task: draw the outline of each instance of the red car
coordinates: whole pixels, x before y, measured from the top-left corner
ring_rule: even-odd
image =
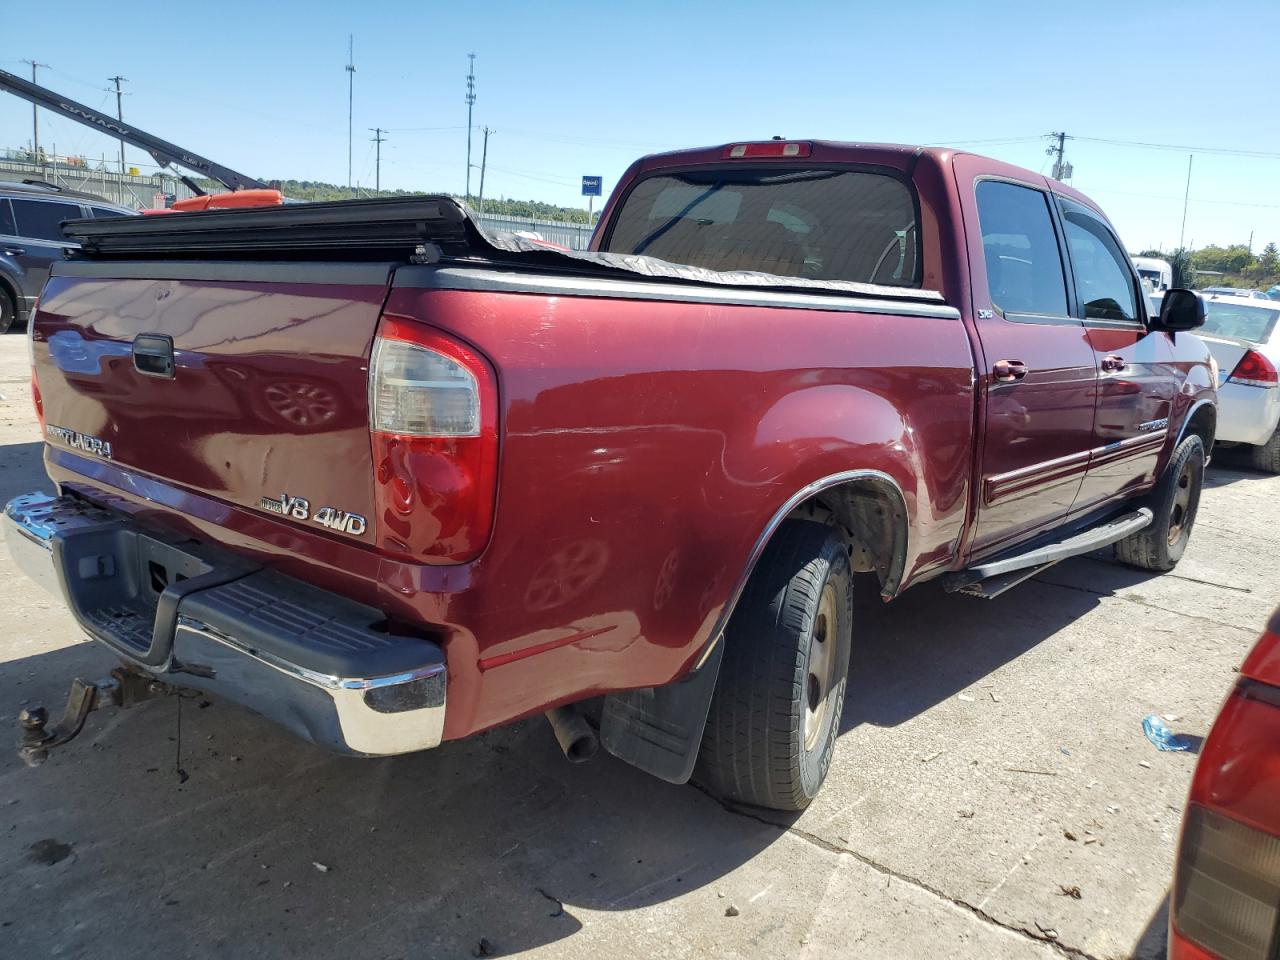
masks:
[[[1223,706],[1202,751],[1190,791],[1179,851],[1170,917],[1169,960],[1273,960],[1280,955],[1280,609],[1241,667],[1239,680]]]

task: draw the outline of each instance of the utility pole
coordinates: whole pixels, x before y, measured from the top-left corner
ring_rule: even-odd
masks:
[[[1185,230],[1189,200],[1189,193],[1192,168],[1193,154],[1189,154],[1186,187],[1184,198],[1184,207],[1180,234],[1179,247],[1180,250],[1184,249],[1183,242],[1185,235]]]
[[[485,175],[487,163],[487,144],[490,134],[494,132],[486,126],[483,130],[482,162],[481,167],[478,204],[479,208],[479,213],[482,217],[484,209],[484,189]]]
[[[38,107],[33,103],[32,109],[33,113],[33,158],[39,163],[40,146],[39,144],[38,123]],[[37,68],[42,67],[49,68],[50,65],[33,60],[23,60],[22,62],[30,65],[32,69],[32,83],[37,83]]]
[[[383,128],[377,127],[369,129],[376,134],[371,140],[376,143],[375,189],[375,192],[380,192],[380,153],[381,145],[387,138],[383,136],[384,132]]]
[[[107,79],[115,84],[115,92],[117,100],[117,116],[119,121],[123,123],[122,104],[122,97],[121,82],[127,82],[127,78],[118,75]],[[125,143],[122,137],[120,140],[120,175],[122,179],[125,172]],[[121,181],[123,190],[123,178]]]
[[[467,89],[465,100],[468,107],[466,175],[465,197],[469,199],[470,195],[471,156],[472,138],[472,113],[474,104],[476,100],[475,85],[474,63],[476,55],[469,52],[469,72],[467,78]]]
[[[345,68],[348,74],[349,82],[348,125],[348,191],[352,189],[353,127],[352,129],[353,105],[354,75],[356,71],[353,55],[353,35],[349,35],[349,52],[348,61]]]
[[[1071,165],[1065,162],[1064,156],[1065,152],[1065,142],[1067,135],[1063,132],[1054,132],[1050,136],[1056,138],[1056,144],[1052,145],[1046,150],[1046,154],[1052,156],[1056,155],[1056,160],[1053,166],[1052,178],[1063,181],[1072,177],[1073,169]]]

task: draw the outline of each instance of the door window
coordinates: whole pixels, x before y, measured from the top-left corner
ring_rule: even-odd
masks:
[[[976,194],[989,292],[993,304],[1012,320],[1011,315],[1057,317],[1068,317],[1065,275],[1059,246],[1053,225],[1047,196],[1042,191],[1002,181],[987,180],[977,183]]]
[[[16,236],[16,232],[8,199],[4,198],[0,198],[0,235]]]
[[[1135,322],[1140,319],[1134,277],[1128,265],[1129,259],[1107,226],[1085,207],[1060,198],[1064,223],[1075,279],[1078,299],[1083,306],[1085,319]]]
[[[16,222],[16,235],[29,238],[52,241],[68,242],[61,232],[61,223],[66,220],[81,219],[82,213],[79,204],[21,199],[14,199],[11,201]]]

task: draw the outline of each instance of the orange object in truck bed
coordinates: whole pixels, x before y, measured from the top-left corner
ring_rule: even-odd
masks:
[[[284,201],[281,191],[273,189],[248,189],[232,192],[227,192],[183,199],[174,203],[169,209],[178,212],[186,212],[213,209],[230,209],[282,205]]]

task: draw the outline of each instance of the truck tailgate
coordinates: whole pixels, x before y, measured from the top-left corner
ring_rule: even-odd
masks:
[[[368,356],[392,269],[388,263],[131,262],[61,263],[44,291],[33,333],[33,360],[50,445],[90,461],[102,459],[223,502],[269,513],[290,513],[289,497],[309,500],[308,520],[325,508],[368,519],[367,538],[362,523],[315,531],[372,544],[373,490],[367,407]]]

